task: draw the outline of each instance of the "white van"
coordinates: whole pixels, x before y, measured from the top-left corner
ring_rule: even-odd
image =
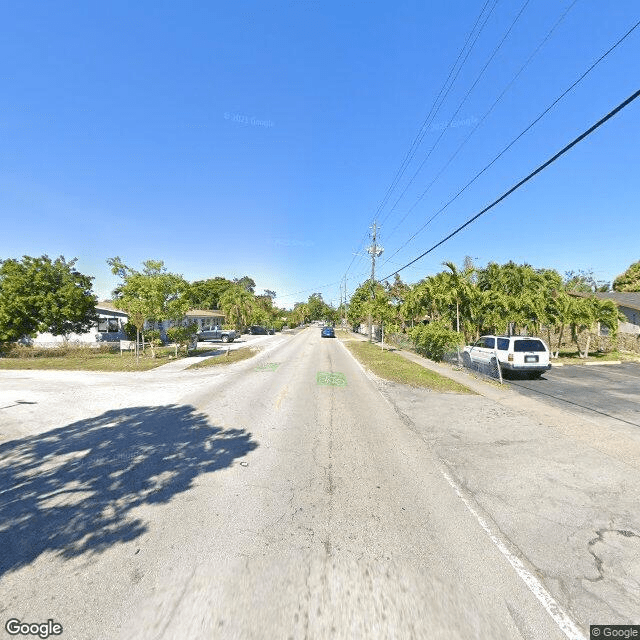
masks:
[[[551,369],[549,350],[544,341],[538,338],[522,336],[502,336],[489,335],[480,337],[473,345],[465,346],[463,353],[463,364],[469,368],[473,363],[484,364],[499,364],[503,372],[522,372],[533,378],[539,377],[542,373]]]

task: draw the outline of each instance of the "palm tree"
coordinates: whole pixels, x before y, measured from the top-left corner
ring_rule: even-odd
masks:
[[[241,331],[243,327],[247,326],[255,306],[254,296],[250,292],[243,288],[238,286],[228,288],[220,298],[220,306],[229,322],[235,324],[237,330]]]

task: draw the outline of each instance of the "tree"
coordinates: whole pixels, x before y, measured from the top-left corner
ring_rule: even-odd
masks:
[[[364,322],[371,315],[373,322],[379,324],[383,322],[392,322],[395,317],[396,313],[395,307],[390,304],[390,299],[389,295],[382,284],[376,282],[372,288],[371,283],[371,278],[360,285],[351,297],[347,314],[348,321],[354,326]]]
[[[616,277],[613,283],[613,290],[619,292],[640,292],[640,261],[630,264],[630,267],[622,274]]]
[[[54,335],[68,337],[70,333],[84,333],[97,321],[96,306],[97,299],[92,290],[92,277],[84,275],[75,269],[76,258],[68,262],[61,256],[53,261],[46,255],[39,257],[23,256],[22,260],[10,259],[0,261],[0,342],[17,340],[28,337],[34,338],[38,332],[49,332]]]
[[[565,272],[565,290],[586,293],[597,292],[604,292],[609,291],[610,285],[608,282],[596,279],[592,269],[587,270],[569,271]]]
[[[315,293],[310,295],[307,304],[308,316],[311,322],[323,319],[326,314],[327,306],[324,301],[321,293]]]
[[[167,336],[171,341],[175,343],[175,355],[177,355],[178,346],[184,346],[186,351],[188,352],[189,346],[193,344],[196,339],[198,328],[198,324],[195,322],[188,322],[190,323],[172,326],[167,331]]]
[[[576,345],[580,358],[588,358],[591,334],[594,324],[598,322],[608,327],[613,336],[617,332],[619,315],[617,306],[612,300],[601,300],[591,296],[589,297],[572,297],[569,313],[572,339]],[[582,331],[587,331],[585,348],[582,349],[579,341]]]
[[[225,314],[228,323],[233,324],[239,332],[250,323],[251,317],[255,307],[255,297],[245,288],[236,284],[225,292],[220,299],[220,306]]]
[[[211,310],[219,308],[219,302],[221,297],[227,289],[234,286],[234,282],[222,277],[217,277],[204,280],[196,281],[191,284],[188,296],[192,307],[198,309]]]
[[[291,322],[296,325],[299,325],[308,322],[309,316],[309,312],[306,303],[300,302],[294,304],[294,308],[291,313]]]
[[[234,278],[233,282],[237,285],[244,289],[248,292],[252,294],[254,293],[256,284],[254,280],[248,276],[244,276],[241,278]]]
[[[165,320],[182,321],[190,305],[189,294],[189,283],[180,275],[171,273],[166,270],[163,261],[148,260],[143,263],[144,269],[140,272],[125,265],[118,256],[107,260],[113,274],[118,276],[123,280],[114,292],[116,306],[126,311],[137,328],[139,333],[144,330],[145,322],[155,323]],[[155,359],[154,344],[151,340],[152,355]]]

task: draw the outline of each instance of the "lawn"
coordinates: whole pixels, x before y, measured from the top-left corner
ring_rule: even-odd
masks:
[[[474,394],[472,390],[465,386],[408,360],[397,354],[386,350],[381,350],[380,346],[358,339],[346,341],[346,346],[362,365],[381,378],[407,385],[426,388],[438,392],[448,392]]]
[[[254,348],[244,347],[246,348],[237,349],[221,355],[211,357],[193,364],[187,368],[189,369],[196,369],[222,365],[227,365],[247,359],[257,355],[258,351]]]
[[[70,347],[57,349],[23,348],[10,353],[10,357],[0,357],[0,370],[17,369],[106,371],[110,372],[125,371],[143,371],[152,369],[175,360],[175,352],[173,347],[156,348],[156,359],[152,358],[150,349],[147,348],[145,354],[140,353],[139,364],[133,352],[125,352],[121,355],[119,351],[111,351],[99,348],[79,347]],[[190,352],[188,357],[183,350],[178,352],[178,358],[190,357],[209,353],[212,349],[201,349]]]

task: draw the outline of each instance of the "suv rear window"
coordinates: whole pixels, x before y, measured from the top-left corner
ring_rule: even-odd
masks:
[[[533,351],[534,352],[545,352],[546,350],[544,344],[539,340],[530,339],[528,340],[516,340],[514,343],[514,351],[517,352]]]
[[[498,338],[497,341],[497,346],[498,350],[508,350],[509,346],[509,339],[507,338]]]

